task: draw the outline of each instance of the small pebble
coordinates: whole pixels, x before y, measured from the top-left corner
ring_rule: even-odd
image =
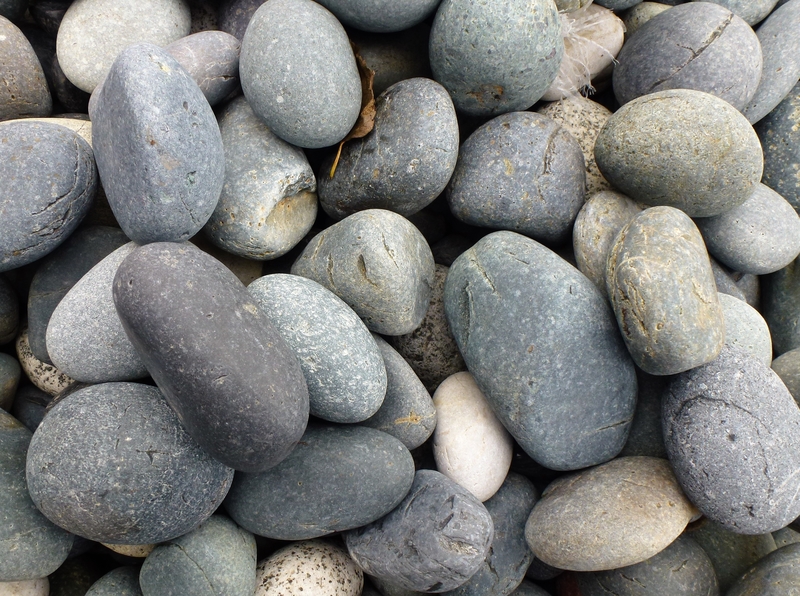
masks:
[[[105,575],[92,585],[90,589],[86,592],[86,596],[142,596],[142,591],[139,585],[139,568],[132,566],[124,566],[114,569]]]
[[[791,544],[776,550],[760,560],[732,585],[726,596],[775,596],[794,595],[800,588],[800,544]]]
[[[211,106],[217,105],[238,88],[239,84],[238,72],[241,43],[237,38],[221,31],[202,31],[179,39],[164,47],[178,62],[196,82]]]
[[[26,376],[37,388],[52,396],[59,394],[76,381],[69,377],[55,367],[38,360],[31,351],[28,339],[28,332],[25,328],[18,336],[15,345],[17,357]]]
[[[52,110],[52,100],[43,69],[30,43],[18,27],[8,20],[5,15],[0,14],[0,61],[3,65],[3,76],[4,84],[0,93],[0,121],[35,116],[49,116]]]
[[[768,367],[772,364],[772,345],[768,325],[758,311],[742,300],[729,295],[720,293],[719,299],[723,312],[723,316],[725,323],[725,343],[745,349],[756,357]]]

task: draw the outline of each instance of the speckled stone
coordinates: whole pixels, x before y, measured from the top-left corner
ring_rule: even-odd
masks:
[[[772,535],[777,547],[780,548],[789,544],[800,543],[800,533],[788,527],[782,529],[772,533]]]
[[[751,195],[762,174],[763,162],[759,139],[743,115],[725,101],[709,94],[693,90],[680,89],[657,92],[631,101],[612,115],[598,136],[595,147],[595,157],[600,170],[613,186],[632,199],[650,205],[669,205],[684,210],[690,217],[706,217],[720,214],[746,201]]]
[[[86,596],[142,596],[142,591],[139,585],[139,568],[134,566],[124,566],[114,569],[105,575],[92,585],[90,589],[86,592]]]
[[[181,241],[193,236],[209,219],[219,198],[224,179],[224,163],[223,145],[216,119],[202,92],[190,76],[167,51],[150,44],[140,43],[126,48],[114,63],[97,96],[92,113],[92,137],[99,171],[109,203],[122,229],[130,239],[140,244],[161,241]]]
[[[755,128],[763,148],[764,164],[763,183],[777,192],[787,200],[796,210],[800,209],[800,180],[797,174],[800,169],[800,83],[798,83],[772,111],[757,123]]]
[[[766,366],[770,366],[772,359],[772,345],[768,325],[759,312],[744,301],[720,292],[719,300],[722,307],[725,324],[725,343],[742,348],[754,355]]]
[[[627,441],[620,455],[625,456],[646,456],[667,459],[666,449],[664,445],[661,418],[661,396],[668,382],[668,377],[650,375],[638,368],[636,369],[638,389],[636,408]]]
[[[97,172],[91,147],[75,133],[60,126],[38,122],[18,121],[0,124],[0,197],[0,209],[4,213],[0,223],[0,272],[28,264],[50,253],[72,233],[87,213],[97,186]]]
[[[747,22],[749,25],[754,26],[768,16],[777,3],[777,0],[710,0],[713,2],[723,6]],[[691,0],[695,2],[704,0]]]
[[[639,563],[659,553],[678,537],[697,511],[683,494],[667,460],[645,457],[623,457],[574,475],[559,478],[547,487],[533,509],[526,525],[525,534],[528,543],[535,555],[543,561],[558,568],[576,571],[603,571]]]
[[[575,218],[585,199],[586,181],[584,157],[579,145],[570,133],[549,117],[529,112],[514,112],[496,117],[477,129],[461,146],[457,165],[447,188],[447,200],[451,211],[457,219],[471,225],[519,232],[542,242],[559,243],[569,236]]]
[[[114,302],[124,328],[147,368],[188,432],[203,448],[220,461],[238,470],[258,472],[275,465],[289,454],[304,431],[308,417],[308,390],[296,357],[238,279],[219,262],[190,244],[156,243],[141,247],[128,256],[118,268],[113,286]]]
[[[524,450],[540,464],[555,470],[577,469],[607,461],[616,455],[624,444],[635,404],[636,384],[633,364],[623,345],[610,309],[597,288],[583,275],[551,251],[524,236],[504,231],[488,235],[454,262],[446,279],[444,299],[448,321],[467,365],[500,420]]]
[[[326,8],[310,0],[273,0],[260,6],[253,16],[242,41],[240,76],[243,91],[254,111],[277,136],[294,145],[307,148],[325,147],[341,141],[354,125],[361,109],[361,85],[354,55],[344,28]]]
[[[73,543],[73,536],[55,525],[39,512],[30,498],[25,479],[25,468],[26,456],[32,433],[8,413],[0,410],[0,498],[4,506],[0,510],[0,541],[4,554],[0,563],[0,582],[31,580],[46,576],[56,570],[67,557]]]
[[[52,110],[52,100],[43,69],[30,43],[19,29],[4,16],[0,15],[0,61],[3,65],[3,78],[4,84],[0,93],[0,120],[34,116],[49,116]]]
[[[639,28],[655,16],[671,8],[668,4],[657,2],[644,1],[629,9],[624,15],[623,22],[625,26],[625,31],[626,39],[633,35]]]
[[[762,299],[761,313],[769,325],[775,354],[779,355],[794,349],[800,347],[800,262],[796,259],[786,267],[773,274],[761,277]]]
[[[253,596],[256,580],[256,543],[252,534],[240,528],[226,516],[214,515],[187,534],[156,547],[143,563],[139,579],[143,596],[162,596],[184,594],[216,596]]]
[[[222,501],[230,486],[234,471],[213,459],[189,437],[157,388],[133,383],[108,383],[88,387],[71,394],[52,408],[37,429],[28,452],[26,475],[31,498],[41,511],[60,526],[86,538],[103,542],[134,544],[163,542],[186,533],[210,516]]]
[[[6,582],[0,583],[0,590],[3,596],[47,596],[51,593],[48,578],[44,577],[39,579],[15,582]]]
[[[772,361],[771,367],[781,379],[796,401],[800,405],[800,349],[795,349],[784,353]]]
[[[39,360],[33,355],[30,349],[27,329],[23,329],[17,337],[15,344],[17,357],[24,372],[28,379],[39,389],[52,396],[56,395],[74,383],[76,381],[54,367]]]
[[[706,516],[729,530],[741,533],[756,534],[774,531],[785,526],[800,515],[800,481],[797,477],[800,455],[797,443],[800,426],[800,410],[789,392],[776,374],[747,351],[727,344],[717,359],[674,378],[664,395],[662,403],[662,421],[666,448],[677,477],[685,493]]]
[[[251,259],[265,260],[277,258],[292,249],[310,230],[317,215],[317,200],[315,176],[302,150],[287,143],[272,133],[253,111],[245,98],[240,97],[228,104],[219,115],[219,123],[225,154],[225,180],[219,200],[204,230],[205,235],[217,246],[229,252]]]
[[[343,299],[364,321],[370,330],[387,335],[406,335],[420,326],[429,305],[434,275],[434,262],[429,246],[417,228],[402,216],[386,210],[372,209],[353,214],[314,236],[292,266],[291,272],[316,281]]]
[[[239,82],[238,74],[241,43],[236,37],[222,31],[202,31],[174,41],[165,48],[187,72],[197,84],[211,106],[215,106],[238,88]]]
[[[223,0],[219,5],[217,12],[218,30],[228,33],[241,40],[252,17],[255,12],[267,0]]]
[[[800,592],[800,544],[791,544],[776,550],[760,560],[732,585],[726,596],[794,596]]]
[[[390,0],[370,0],[366,2],[362,0],[321,0],[320,3],[333,13],[344,25],[368,32],[385,33],[402,31],[420,23],[436,10],[440,0],[410,0],[400,3]]]
[[[129,46],[144,42],[162,47],[190,34],[191,21],[190,9],[185,0],[80,0],[72,3],[64,16],[58,29],[57,52],[60,65],[69,80],[77,87],[90,93],[102,82],[117,57]]]
[[[19,302],[16,293],[11,285],[4,276],[0,273],[0,345],[8,343],[16,337],[18,329],[20,312],[19,309]]]
[[[490,549],[494,532],[492,518],[484,506],[473,495],[438,472],[430,470],[418,470],[409,494],[394,510],[378,521],[345,534],[345,542],[352,558],[366,573],[390,581],[408,589],[429,592],[441,592],[454,589],[464,583],[480,569]],[[406,546],[409,542],[415,545],[413,549]]]
[[[527,109],[539,100],[555,78],[564,52],[560,21],[555,3],[550,0],[514,0],[500,4],[477,2],[470,0],[442,0],[433,22],[429,46],[431,67],[434,77],[449,91],[457,110],[472,116],[489,117],[508,112]]]
[[[22,372],[20,365],[16,358],[8,354],[0,353],[0,409],[10,411],[13,403]]]
[[[646,372],[656,375],[676,374],[708,362],[717,356],[724,343],[724,319],[703,239],[692,220],[684,213],[672,207],[652,207],[636,215],[618,234],[609,253],[606,274],[607,289],[625,343],[635,363]]]
[[[35,431],[44,416],[46,408],[52,399],[52,397],[43,391],[31,385],[24,385],[17,390],[10,413],[33,433]]]

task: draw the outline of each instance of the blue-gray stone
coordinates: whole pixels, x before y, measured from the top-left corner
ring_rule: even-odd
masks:
[[[447,189],[447,199],[451,211],[456,218],[470,225],[515,231],[546,243],[557,244],[566,239],[571,232],[573,223],[585,199],[586,187],[586,173],[583,153],[578,143],[567,130],[549,117],[533,112],[513,112],[496,117],[476,130],[461,146],[456,167]]]
[[[42,66],[30,43],[18,27],[0,13],[0,61],[3,65],[3,78],[5,82],[0,93],[0,121],[16,118],[49,116],[52,110],[52,99]]]
[[[661,396],[668,382],[668,377],[651,375],[638,368],[636,370],[638,389],[636,408],[627,441],[620,455],[625,456],[646,456],[667,459],[667,454],[664,444],[661,420]]]
[[[665,443],[669,458],[682,489],[705,516],[734,532],[752,534],[771,532],[784,527],[800,515],[800,481],[797,471],[800,466],[800,410],[789,392],[776,374],[747,351],[727,344],[717,359],[675,377],[665,393],[662,402],[662,420]]]
[[[112,570],[95,582],[86,593],[85,596],[142,596],[142,591],[139,585],[139,567],[131,566],[123,566]]]
[[[787,200],[796,210],[800,210],[800,179],[797,174],[800,169],[800,84],[799,82],[773,110],[756,124],[755,129],[762,143],[764,162],[763,183],[774,190]]]
[[[215,106],[237,89],[239,85],[239,56],[241,44],[237,38],[222,31],[201,31],[172,42],[164,48],[169,52],[194,80],[211,106]]]
[[[0,345],[11,342],[16,336],[18,330],[20,313],[19,310],[19,302],[16,293],[6,277],[0,274]]]
[[[781,379],[796,401],[800,405],[800,349],[794,349],[780,355],[772,361],[771,367]]]
[[[248,286],[248,290],[261,310],[273,324],[296,356],[305,377],[309,393],[310,413],[318,418],[339,423],[361,422],[376,413],[383,403],[387,387],[387,376],[381,353],[367,328],[350,307],[334,294],[313,280],[294,275],[275,274],[261,277]]]
[[[719,299],[723,312],[725,327],[725,343],[743,348],[755,356],[767,366],[771,366],[773,353],[770,333],[767,323],[758,311],[742,300],[720,292]]]
[[[327,9],[311,0],[272,0],[260,6],[251,19],[242,42],[240,65],[240,76],[243,92],[254,111],[274,134],[292,144],[307,148],[318,148],[332,145],[342,140],[354,125],[361,109],[361,84],[352,48],[343,27]]]
[[[292,453],[282,462],[270,470],[257,474],[238,474],[225,503],[226,510],[238,524],[258,535],[285,540],[304,540],[363,526],[379,519],[394,509],[408,493],[414,479],[414,464],[410,453],[398,439],[377,430],[360,426],[311,425]]]
[[[335,156],[334,152],[323,162],[319,184],[320,204],[327,214],[337,220],[361,210],[375,208],[387,209],[407,217],[421,210],[439,196],[446,186],[456,166],[459,148],[459,130],[454,107],[446,89],[436,82],[425,78],[413,78],[396,83],[377,97],[374,127],[364,138],[350,140],[344,147],[333,177],[329,175]]]
[[[233,470],[216,461],[191,439],[158,388],[134,383],[107,383],[87,387],[69,395],[51,408],[37,429],[28,451],[26,474],[30,495],[39,510],[61,527],[89,539],[112,544],[147,544],[165,541],[186,533],[210,516],[222,502],[230,486]]]
[[[191,436],[214,457],[237,470],[256,472],[268,469],[286,457],[303,434],[308,418],[308,390],[296,357],[235,275],[221,263],[191,244],[157,243],[141,247],[129,255],[118,268],[113,285],[114,302],[125,330],[153,378]]]
[[[74,132],[64,127],[47,123],[22,120],[0,124],[0,210],[3,214],[0,224],[0,271],[13,269],[32,262],[51,252],[68,238],[88,212],[97,186],[97,173],[92,148]]]
[[[321,4],[330,10],[343,24],[360,30],[379,33],[399,32],[418,24],[427,18],[437,7],[440,0],[408,0],[404,2],[397,2],[393,0],[319,0]]]
[[[12,405],[21,376],[21,368],[19,363],[15,357],[4,353],[0,353],[0,408],[7,411],[11,410]]]
[[[599,5],[612,10],[619,11],[627,9],[632,7],[642,2],[642,0],[596,0]]]
[[[190,594],[194,596],[253,596],[256,586],[256,541],[251,533],[239,527],[229,519],[220,515],[214,515],[187,534],[156,547],[144,561],[139,578],[143,596],[177,596]]]
[[[542,97],[556,77],[564,52],[561,24],[555,4],[552,0],[515,0],[499,3],[470,0],[442,0],[433,22],[429,45],[431,68],[435,79],[447,89],[459,111],[472,116],[488,117],[508,112],[528,109]]]
[[[555,470],[572,470],[603,463],[618,454],[626,440],[635,405],[636,383],[633,363],[625,348],[608,303],[591,281],[549,249],[519,234],[503,231],[487,235],[452,264],[446,282],[444,295],[446,316],[468,368],[501,422],[530,456],[540,464]]]
[[[777,356],[796,348],[800,347],[800,262],[796,259],[792,263],[775,273],[761,277],[762,285],[762,307],[761,312],[768,324],[770,330],[774,351]]]
[[[735,582],[727,592],[725,596],[794,596],[800,592],[800,544],[790,544],[774,551],[759,561]]]
[[[28,428],[31,432],[35,432],[36,429],[45,415],[46,408],[53,398],[48,394],[32,385],[26,385],[19,388],[14,398],[13,406],[10,411],[13,416]]]
[[[712,2],[723,6],[735,14],[740,17],[750,25],[754,26],[768,16],[775,6],[778,0],[709,0]],[[708,0],[691,0],[695,2]]]
[[[128,47],[120,53],[93,99],[92,118],[92,141],[97,157],[97,165],[109,203],[122,229],[130,239],[140,244],[161,241],[183,241],[197,233],[210,217],[219,198],[224,178],[224,153],[218,125],[206,98],[193,79],[167,51],[149,43],[139,43]]]
[[[228,33],[240,40],[243,38],[248,25],[253,15],[258,8],[268,0],[224,0],[219,6],[217,13],[218,24],[221,31]]]

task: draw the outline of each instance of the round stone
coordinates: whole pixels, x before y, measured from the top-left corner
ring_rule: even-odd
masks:
[[[421,22],[437,8],[440,0],[410,0],[400,3],[390,0],[321,0],[321,4],[330,10],[343,24],[360,30],[381,33],[403,31]]]
[[[754,26],[768,16],[777,3],[777,0],[711,0],[715,3],[723,6],[735,14],[740,17],[750,25]],[[704,0],[691,0],[695,2]]]
[[[800,206],[800,180],[797,175],[800,165],[800,83],[798,83],[772,111],[757,123],[756,129],[763,148],[764,164],[763,183],[774,190],[787,200],[797,210]]]
[[[719,298],[725,324],[725,343],[745,349],[756,357],[768,367],[772,361],[772,345],[768,325],[759,312],[744,301],[729,295],[720,293]]]
[[[3,76],[4,84],[0,93],[0,121],[33,116],[49,116],[52,110],[52,100],[47,81],[40,62],[30,43],[20,29],[0,12],[0,61],[3,65]]]
[[[780,596],[795,593],[800,585],[800,574],[798,570],[800,563],[800,544],[791,544],[776,550],[760,560],[743,575],[737,581],[726,594],[730,596],[748,596],[756,594],[763,596]]]
[[[142,596],[142,591],[139,585],[139,568],[132,566],[123,566],[115,569],[106,574],[93,584],[86,593],[86,596]]]
[[[241,43],[236,37],[222,31],[202,31],[179,39],[167,45],[165,49],[176,59],[197,84],[211,106],[216,106],[239,87],[239,58]]]

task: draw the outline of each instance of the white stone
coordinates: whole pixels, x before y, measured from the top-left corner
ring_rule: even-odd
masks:
[[[718,293],[725,324],[725,343],[747,350],[758,358],[761,362],[770,368],[772,361],[772,351],[771,335],[766,321],[758,311],[744,301],[724,293]]]
[[[489,499],[500,487],[506,478],[513,456],[513,441],[511,436],[496,417],[471,374],[467,372],[459,372],[445,379],[436,390],[433,399],[437,414],[437,425],[433,437],[433,451],[438,471],[468,490],[482,501]]]
[[[47,577],[39,579],[13,582],[0,582],[0,596],[48,596],[50,591],[49,588],[49,579]]]

